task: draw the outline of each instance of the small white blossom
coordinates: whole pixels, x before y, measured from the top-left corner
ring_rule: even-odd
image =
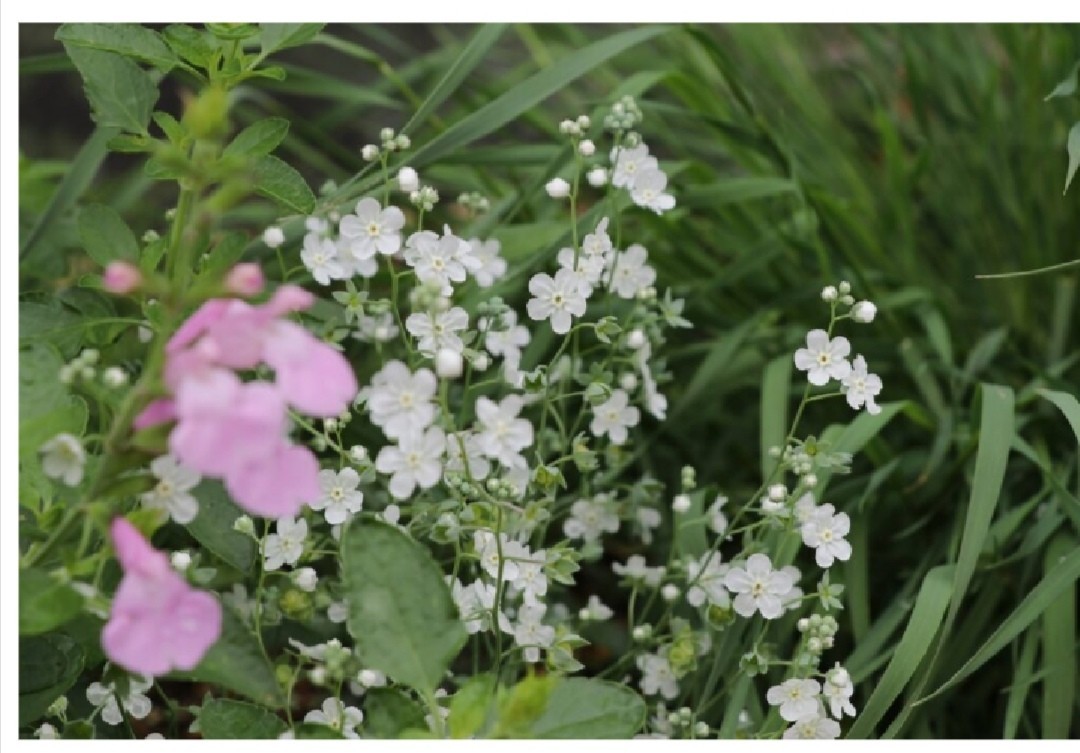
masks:
[[[514,627],[513,632],[515,643],[519,646],[524,648],[523,654],[524,662],[535,663],[540,661],[542,648],[548,648],[553,644],[555,636],[555,628],[544,624],[541,621],[546,610],[545,606],[541,604],[525,604],[518,610],[517,623]]]
[[[619,517],[613,506],[609,497],[605,495],[598,495],[592,498],[578,500],[571,506],[570,515],[564,522],[563,527],[564,534],[570,539],[582,539],[586,542],[592,542],[597,540],[605,533],[616,533],[619,528]]]
[[[401,231],[405,222],[404,214],[397,207],[389,206],[384,209],[378,201],[368,196],[359,200],[353,213],[341,218],[339,227],[341,236],[349,242],[349,247],[356,258],[360,259],[372,257],[376,253],[389,256],[397,252],[401,247]]]
[[[479,286],[484,288],[489,287],[505,275],[508,267],[507,261],[500,256],[501,244],[497,239],[490,239],[482,241],[476,237],[468,241],[471,246],[473,256],[478,260],[479,265],[473,272],[474,278]]]
[[[586,606],[581,609],[578,616],[582,620],[601,622],[610,619],[614,616],[614,611],[606,605],[595,595],[590,595]]]
[[[474,481],[484,480],[489,474],[491,469],[490,462],[484,453],[482,445],[477,434],[471,431],[461,431],[447,436],[447,457],[445,468],[447,472],[465,473],[467,463],[468,473]],[[464,455],[461,453],[464,446]]]
[[[431,424],[435,416],[435,406],[432,401],[437,389],[437,379],[429,369],[419,369],[414,375],[401,361],[390,361],[373,376],[367,399],[367,405],[372,422],[381,427],[389,438],[398,438],[405,434],[422,430]]]
[[[288,517],[279,519],[276,524],[276,533],[268,535],[264,541],[263,552],[265,558],[264,569],[270,571],[279,569],[284,564],[294,565],[303,553],[304,544],[308,533],[308,527],[305,520]]]
[[[656,272],[652,267],[646,264],[647,252],[641,244],[633,244],[616,257],[610,288],[619,296],[625,299],[633,299],[644,289],[652,285],[656,279]]]
[[[586,174],[586,181],[593,187],[600,188],[604,187],[608,181],[608,173],[606,169],[602,167],[595,167]]]
[[[674,208],[676,202],[673,196],[663,192],[667,185],[667,176],[657,168],[639,173],[635,178],[633,187],[631,191],[631,198],[637,205],[647,208],[659,215]]]
[[[529,291],[534,297],[527,302],[527,311],[530,318],[536,321],[550,319],[553,332],[557,334],[566,334],[571,328],[573,317],[582,317],[586,311],[586,300],[580,288],[580,281],[572,271],[563,268],[556,272],[555,278],[543,273],[532,276],[529,282]]]
[[[341,732],[344,737],[358,740],[359,736],[356,727],[364,720],[363,712],[358,708],[351,706],[346,706],[336,698],[326,698],[322,705],[322,710],[311,710],[304,717],[305,722],[328,726]]]
[[[43,472],[50,478],[62,480],[64,484],[74,487],[82,481],[86,459],[85,451],[79,439],[68,433],[62,433],[55,436],[40,447],[42,455],[41,463]]]
[[[844,538],[850,530],[850,519],[846,513],[836,513],[832,504],[823,504],[810,513],[801,527],[801,533],[804,544],[815,549],[815,560],[820,567],[828,569],[836,559],[847,561],[852,553],[851,545]]]
[[[375,465],[378,472],[392,476],[388,486],[391,495],[398,499],[409,499],[418,485],[422,489],[428,489],[438,483],[442,475],[442,458],[446,445],[445,431],[438,427],[431,427],[422,432],[416,431],[405,434],[398,438],[398,446],[390,445],[384,446],[377,456]]]
[[[794,363],[799,370],[808,372],[808,380],[812,385],[823,386],[831,379],[843,380],[849,374],[852,365],[845,359],[850,352],[850,342],[844,337],[840,336],[830,339],[826,331],[818,329],[809,332],[806,339],[807,347],[798,349],[794,356]]]
[[[872,415],[878,415],[882,409],[875,403],[875,398],[881,391],[883,385],[880,377],[875,374],[868,373],[866,361],[859,355],[854,358],[850,371],[842,380],[841,390],[845,393],[848,405],[857,410],[865,404],[867,412]]]
[[[628,396],[626,392],[620,389],[615,389],[609,399],[602,404],[593,408],[594,417],[590,424],[590,431],[597,437],[609,436],[612,443],[619,445],[625,443],[628,437],[628,429],[637,425],[640,420],[640,412],[637,407],[628,405]]]
[[[768,555],[757,553],[749,557],[744,566],[735,566],[725,575],[724,584],[728,590],[737,595],[733,603],[735,611],[743,617],[751,617],[758,611],[766,619],[775,619],[783,613],[783,598],[791,590],[794,584],[790,574],[774,570]]]
[[[141,494],[140,499],[144,507],[166,509],[174,521],[180,524],[188,524],[194,520],[198,512],[198,501],[189,492],[202,480],[198,473],[182,465],[171,455],[165,455],[155,458],[150,467],[151,472],[159,481],[151,491]]]
[[[856,710],[850,700],[854,692],[854,688],[849,673],[837,662],[832,669],[826,673],[826,680],[822,688],[822,694],[828,702],[831,714],[838,720],[842,719],[845,713],[853,718],[856,714]]]
[[[613,150],[612,157],[614,164],[614,170],[611,180],[612,185],[629,190],[633,190],[638,175],[657,169],[657,160],[649,155],[649,151],[646,143],[642,143],[631,149],[623,147]]]
[[[723,512],[723,507],[727,504],[729,500],[727,496],[721,494],[717,496],[712,505],[706,510],[706,514],[709,528],[715,533],[722,536],[728,528],[729,522],[726,516]]]
[[[701,607],[707,600],[710,605],[726,608],[731,605],[730,596],[724,585],[724,579],[730,568],[727,564],[722,564],[719,552],[710,553],[706,552],[696,561],[692,561],[687,564],[687,581],[690,585],[686,594],[688,603],[695,607]]]
[[[362,316],[357,323],[356,339],[366,342],[388,342],[397,338],[399,331],[392,313],[387,312],[373,316]]]
[[[414,268],[417,278],[420,282],[436,285],[445,291],[452,290],[451,283],[463,283],[467,276],[467,268],[478,269],[482,263],[472,254],[472,249],[469,243],[453,235],[448,231],[441,237],[430,231],[420,231],[410,236],[406,244],[405,261]]]
[[[505,329],[488,329],[485,336],[484,345],[493,356],[502,356],[507,363],[516,367],[520,362],[522,349],[530,342],[530,334],[528,328],[517,323],[517,312],[510,308],[502,318]]]
[[[820,715],[817,711],[801,718],[783,733],[784,739],[819,739],[823,740],[836,739],[840,734],[840,726],[837,722]]]
[[[362,509],[364,494],[357,489],[360,481],[359,475],[353,468],[345,468],[336,472],[330,469],[321,470],[318,475],[321,492],[319,499],[309,505],[315,511],[322,511],[326,522],[331,525],[340,525]]]
[[[41,739],[59,739],[60,736],[58,730],[52,724],[46,723],[42,723],[34,732],[34,737]]]
[[[637,657],[636,662],[642,673],[640,684],[642,693],[646,695],[654,695],[658,694],[669,700],[676,698],[679,692],[678,681],[667,657],[666,650],[662,649],[657,654],[644,654]]]
[[[345,270],[338,257],[338,248],[333,240],[310,233],[304,236],[304,243],[301,252],[301,260],[306,268],[310,271],[315,281],[323,285],[329,285],[332,280],[343,279],[346,275]]]
[[[525,401],[518,395],[509,395],[497,404],[486,397],[479,397],[476,403],[476,414],[478,421],[482,427],[477,436],[481,448],[487,456],[497,460],[507,467],[518,467],[523,463],[519,453],[534,443],[534,428],[530,421],[518,417]]]
[[[152,709],[152,702],[145,693],[153,684],[153,680],[150,676],[130,675],[128,679],[128,694],[117,702],[117,687],[112,683],[93,682],[86,689],[87,700],[96,707],[102,707],[100,718],[107,724],[114,727],[124,722],[121,707],[134,719],[144,719]]]
[[[434,313],[414,313],[409,315],[405,322],[406,329],[418,340],[417,348],[424,356],[433,357],[439,350],[448,349],[460,355],[465,348],[459,333],[468,329],[468,316],[463,308],[455,306],[446,311]]]
[[[451,579],[451,594],[467,631],[470,634],[491,630],[491,619],[497,593],[495,584],[487,584],[478,580],[466,587],[455,579]],[[504,613],[500,610],[498,616],[498,626],[503,633],[513,633],[513,627]]]
[[[310,567],[303,567],[293,572],[292,577],[293,583],[301,590],[309,593],[314,592],[317,586],[318,579],[316,571]]]
[[[647,545],[652,542],[652,531],[660,526],[662,521],[661,515],[659,511],[653,508],[647,507],[639,507],[636,512],[636,518],[641,530],[641,538],[643,543]]]
[[[779,685],[771,687],[767,692],[766,699],[771,706],[779,706],[779,714],[785,721],[795,722],[807,716],[816,714],[818,707],[818,696],[821,691],[821,685],[814,679],[789,679]]]
[[[666,571],[665,566],[648,567],[646,561],[642,555],[630,555],[625,564],[616,562],[612,564],[612,570],[617,574],[633,580],[638,580],[649,586],[655,587],[659,585]]]
[[[443,379],[456,379],[462,376],[464,368],[464,361],[461,352],[449,347],[443,347],[438,350],[435,355],[435,369],[437,376]]]
[[[579,143],[578,148],[579,154],[584,157],[590,157],[594,155],[596,150],[596,147],[593,141],[586,139]]]

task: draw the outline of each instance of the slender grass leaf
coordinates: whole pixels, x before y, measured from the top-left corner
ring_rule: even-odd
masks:
[[[1077,687],[1077,635],[1076,624],[1077,588],[1065,588],[1060,595],[1048,605],[1042,615],[1042,662],[1049,672],[1043,679],[1042,739],[1065,739],[1070,737],[1070,729],[1076,716],[1074,710]],[[1060,532],[1050,543],[1046,550],[1043,562],[1045,578],[1070,553],[1078,551],[1076,538]]]
[[[1074,433],[1077,439],[1078,444],[1080,444],[1080,401],[1073,395],[1063,392],[1044,389],[1039,389],[1038,393],[1058,407],[1060,411],[1064,414]]]
[[[273,53],[281,50],[302,45],[310,41],[320,33],[325,24],[321,23],[261,23],[260,43],[261,47],[260,60]]]
[[[1039,636],[1037,630],[1029,630],[1025,635],[1007,699],[1002,738],[1009,740],[1016,738],[1019,724],[1030,689],[1034,681],[1033,670],[1036,652],[1039,642]]]
[[[793,362],[790,356],[784,355],[769,362],[765,369],[762,383],[760,444],[761,472],[763,480],[770,479],[779,462],[779,458],[772,457],[769,453],[770,448],[784,446],[788,429],[788,407]]]
[[[1055,86],[1055,88],[1046,96],[1045,100],[1049,100],[1054,98],[1070,96],[1077,92],[1078,86],[1080,83],[1080,60],[1073,67],[1069,75]]]
[[[344,535],[341,547],[342,570],[348,611],[348,630],[355,640],[357,657],[367,666],[384,672],[392,679],[423,692],[431,692],[440,684],[449,665],[465,643],[467,635],[440,569],[427,549],[392,525],[355,519]]]
[[[929,650],[940,627],[949,603],[954,567],[946,565],[933,568],[925,577],[914,605],[910,618],[892,659],[881,677],[874,686],[874,691],[847,734],[847,739],[865,739],[869,737],[879,722],[913,676]]]
[[[1066,147],[1068,156],[1068,163],[1065,187],[1063,193],[1067,192],[1076,173],[1080,165],[1080,122],[1076,122],[1072,127],[1068,135]]]
[[[680,204],[691,207],[708,207],[713,208],[725,204],[740,203],[758,199],[797,194],[798,184],[788,179],[772,177],[735,177],[723,179],[709,185],[686,186],[680,193]]]

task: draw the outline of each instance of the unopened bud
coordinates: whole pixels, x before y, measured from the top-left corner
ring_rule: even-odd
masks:
[[[225,285],[228,292],[243,297],[251,297],[260,293],[263,289],[265,281],[261,267],[257,264],[248,262],[234,265],[226,277]]]
[[[123,295],[128,294],[136,290],[143,283],[143,276],[137,267],[130,263],[121,261],[109,262],[104,272],[102,281],[104,289],[112,294]]]

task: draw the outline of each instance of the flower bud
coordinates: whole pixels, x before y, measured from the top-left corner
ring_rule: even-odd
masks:
[[[836,301],[838,297],[838,292],[835,286],[830,285],[824,288],[821,293],[822,300],[829,303]]]
[[[463,359],[461,353],[449,348],[442,348],[436,353],[435,360],[435,369],[436,373],[440,378],[449,379],[455,379],[461,376],[463,371]]]
[[[851,284],[847,281],[841,281],[838,287],[840,295],[848,295],[851,291]]]
[[[680,589],[674,584],[669,583],[663,586],[661,593],[663,599],[668,602],[674,602],[680,596]]]
[[[192,559],[190,554],[185,551],[177,551],[171,554],[170,560],[173,568],[180,572],[184,572],[191,565]]]
[[[315,590],[317,583],[317,575],[314,569],[310,567],[304,567],[293,572],[292,577],[294,584],[303,591],[311,593]]]
[[[876,315],[877,309],[876,305],[869,301],[864,300],[855,303],[851,311],[852,318],[857,322],[862,323],[869,323],[873,321]]]
[[[364,160],[368,162],[373,162],[379,158],[380,152],[379,148],[373,144],[367,144],[361,150],[361,155]]]
[[[261,267],[257,264],[248,262],[234,265],[226,277],[225,285],[228,292],[243,297],[251,297],[257,295],[263,290],[265,281]]]
[[[606,169],[602,167],[596,167],[588,172],[586,175],[586,179],[591,186],[598,188],[604,187],[608,181],[608,174]]]
[[[350,459],[355,463],[359,464],[365,462],[368,458],[368,453],[365,447],[361,445],[355,445],[349,449],[349,453]]]
[[[398,173],[398,183],[400,190],[411,193],[419,188],[419,176],[415,169],[406,166],[401,168]]]
[[[121,295],[128,294],[136,290],[143,283],[143,277],[139,269],[129,262],[115,261],[109,263],[104,272],[102,280],[104,289],[111,293]]]
[[[102,375],[102,380],[106,386],[115,389],[122,387],[128,382],[128,374],[120,367],[113,366],[105,369]]]
[[[552,198],[564,198],[569,196],[571,187],[568,182],[561,178],[554,178],[546,184],[545,188],[548,194]]]
[[[264,231],[262,237],[263,243],[270,248],[275,249],[281,246],[285,241],[285,236],[283,230],[277,226],[269,226]]]
[[[646,344],[647,339],[643,331],[639,329],[634,329],[627,336],[627,346],[633,350],[638,350]]]
[[[586,157],[590,157],[595,154],[596,148],[594,142],[587,139],[581,142],[578,146],[578,151],[581,156]]]
[[[691,501],[689,496],[685,494],[679,494],[673,499],[672,508],[675,513],[682,514],[686,513],[691,508]]]

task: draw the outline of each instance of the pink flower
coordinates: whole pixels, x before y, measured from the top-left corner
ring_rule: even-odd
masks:
[[[176,670],[190,670],[196,666],[221,634],[222,610],[218,601],[209,593],[191,588],[171,567],[166,555],[152,547],[131,523],[121,517],[112,521],[111,534],[116,554],[125,574],[114,597],[110,618],[102,632],[102,646],[110,660],[131,672],[157,676]]]
[[[102,283],[105,290],[114,294],[127,294],[137,289],[143,280],[142,274],[138,268],[129,262],[115,261],[108,264],[103,274]]]
[[[133,429],[140,430],[175,420],[176,416],[174,400],[168,398],[161,398],[151,402],[133,419]]]
[[[303,504],[317,501],[322,495],[318,474],[320,469],[318,461],[309,450],[281,440],[274,450],[253,462],[238,466],[225,477],[226,487],[233,498],[242,508],[261,516],[273,518],[294,517],[299,514]]]
[[[293,322],[277,321],[266,339],[263,360],[275,370],[276,384],[287,401],[301,412],[324,418],[335,417],[345,410],[358,391],[356,378],[349,364],[339,352],[314,337],[306,330]]]
[[[245,297],[251,297],[261,292],[264,286],[264,277],[259,265],[252,263],[241,263],[234,266],[228,274],[225,281],[226,289],[231,293]]]

